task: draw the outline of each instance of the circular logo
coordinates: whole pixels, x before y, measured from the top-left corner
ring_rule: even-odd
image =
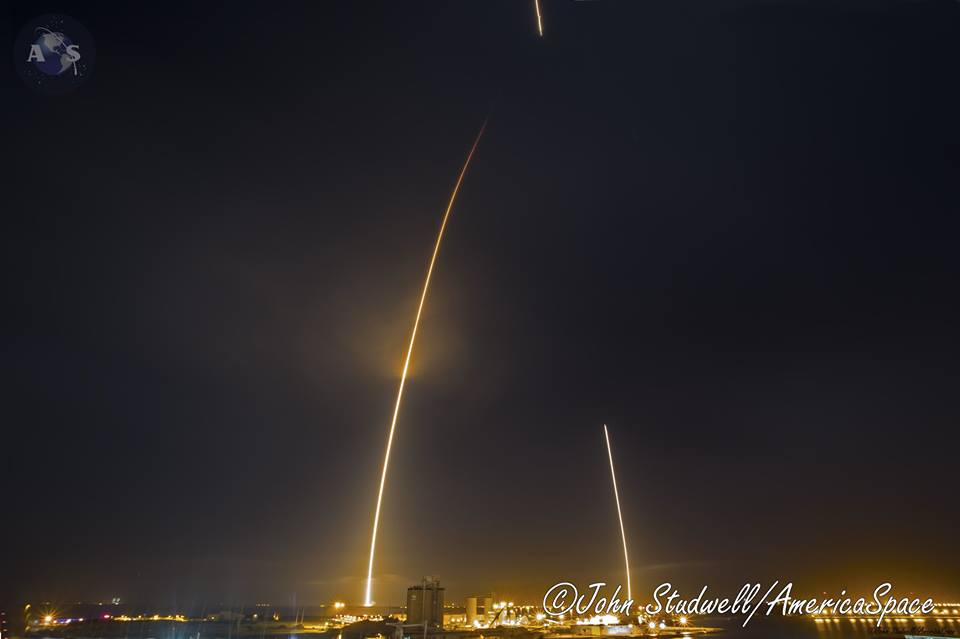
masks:
[[[92,73],[95,60],[95,49],[91,35],[80,23],[66,15],[48,14],[31,20],[20,30],[14,46],[14,65],[21,77],[27,85],[44,94],[55,95],[67,93],[75,89],[87,80]]]

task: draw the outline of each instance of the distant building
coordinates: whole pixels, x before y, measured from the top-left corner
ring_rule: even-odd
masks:
[[[485,595],[481,596],[472,596],[466,598],[465,613],[465,620],[467,625],[471,626],[479,624],[488,624],[492,622],[494,614],[493,605],[493,599],[492,595]]]
[[[217,621],[236,621],[243,620],[245,616],[243,613],[237,612],[230,610],[223,610],[213,616]]]
[[[442,629],[444,618],[444,588],[440,586],[439,580],[426,576],[419,585],[410,586],[407,591],[407,615],[406,624],[426,624],[426,628]]]

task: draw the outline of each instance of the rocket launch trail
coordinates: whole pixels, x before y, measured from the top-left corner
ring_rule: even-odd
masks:
[[[542,19],[539,0],[534,0],[538,31],[540,37],[543,37],[543,32]]]
[[[389,430],[378,493],[372,530],[364,603],[367,607],[373,605],[372,594],[373,569],[379,521],[392,444],[396,428],[400,406],[418,329],[437,257],[448,221],[461,185],[487,124],[485,120],[470,149],[453,189],[440,226],[429,263],[413,325],[403,367]]]
[[[614,466],[612,454],[612,450],[608,430],[606,424],[604,424],[604,433],[607,449],[611,475],[622,541],[627,583],[627,598],[632,600],[632,592],[629,563],[624,525],[622,515]]]

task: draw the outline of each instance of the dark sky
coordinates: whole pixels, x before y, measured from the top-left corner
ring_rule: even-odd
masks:
[[[664,581],[718,589],[764,578],[790,579],[810,593],[893,581],[898,590],[947,596],[959,592],[957,459],[960,455],[957,302],[960,159],[960,4],[952,1],[543,0],[546,38],[536,38],[531,2],[469,2],[189,3],[20,5],[6,14],[8,43],[28,19],[54,10],[84,23],[98,44],[96,73],[71,96],[35,95],[5,66],[2,107],[9,170],[3,188],[4,325],[3,556],[0,601],[123,599],[147,602],[360,600],[376,485],[405,344],[436,229],[464,155],[485,117],[491,118],[451,220],[435,274],[396,438],[379,544],[377,601],[399,602],[403,586],[425,574],[440,575],[453,599],[485,589],[534,600],[555,580],[621,580],[620,548],[601,425],[610,424],[638,593]]]

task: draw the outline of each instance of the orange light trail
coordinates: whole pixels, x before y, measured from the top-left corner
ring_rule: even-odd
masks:
[[[632,600],[632,593],[629,564],[625,532],[620,504],[612,454],[612,450],[608,430],[606,424],[604,424],[604,434],[607,448],[614,493],[623,547],[627,584],[627,598]]]
[[[364,604],[368,606],[373,605],[372,596],[373,567],[380,514],[391,450],[403,393],[417,333],[429,286],[444,233],[456,198],[466,173],[486,126],[485,120],[467,156],[456,182],[444,214],[430,260],[418,306],[403,367],[396,400],[391,421],[378,493],[372,530]]]
[[[540,37],[543,37],[543,30],[541,13],[539,0],[534,0],[535,7],[536,13],[538,30]]]

